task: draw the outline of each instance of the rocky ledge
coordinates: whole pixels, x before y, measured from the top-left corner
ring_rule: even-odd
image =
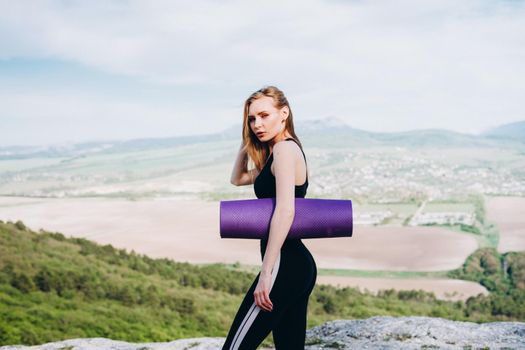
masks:
[[[307,330],[306,339],[306,350],[321,349],[473,349],[525,349],[525,322],[496,322],[479,324],[470,322],[461,322],[438,318],[413,316],[405,317],[375,316],[367,319],[357,320],[341,320],[331,321],[319,326]],[[181,339],[169,342],[157,343],[131,343],[102,338],[71,339],[34,346],[11,345],[0,347],[0,350],[30,349],[47,350],[188,350],[220,350],[225,339],[221,337],[207,338],[201,338]]]

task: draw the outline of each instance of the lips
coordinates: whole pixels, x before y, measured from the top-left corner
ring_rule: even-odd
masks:
[[[259,132],[255,134],[258,136],[261,136],[265,133],[263,132]]]

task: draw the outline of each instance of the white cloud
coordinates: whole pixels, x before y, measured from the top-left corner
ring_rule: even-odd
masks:
[[[149,104],[143,101],[119,100],[97,96],[80,95],[66,91],[49,93],[44,92],[37,94],[4,93],[0,95],[0,104],[4,117],[2,123],[2,145],[26,144],[37,145],[51,142],[49,132],[57,140],[63,141],[113,139],[123,139],[147,137],[164,137],[199,133],[203,133],[207,131],[205,127],[200,130],[195,128],[195,118],[189,118],[192,113],[206,115],[207,111],[203,112],[203,108],[198,106],[192,106],[190,111],[187,106],[180,106]],[[16,129],[17,133],[10,133],[3,131],[11,128]],[[9,125],[5,120],[16,120],[17,124]]]
[[[40,1],[34,2],[2,1],[0,15],[0,58],[43,57],[74,62],[112,74],[128,75],[152,85],[204,87],[208,93],[225,96],[224,102],[203,108],[208,96],[195,96],[193,102],[195,109],[187,107],[188,117],[204,113],[210,117],[205,126],[213,130],[240,121],[240,115],[230,115],[251,92],[264,84],[275,84],[287,92],[297,117],[309,119],[330,115],[340,116],[353,126],[371,130],[384,131],[439,127],[462,131],[480,130],[484,127],[524,118],[521,102],[524,98],[521,86],[525,76],[525,8],[522,2],[500,1],[308,1],[297,2],[241,2],[109,1],[77,2]],[[152,105],[144,101],[130,101],[132,109],[146,112]],[[178,108],[166,102],[164,108],[172,113]],[[108,109],[111,102],[107,101],[99,109]],[[73,112],[63,106],[63,113]]]

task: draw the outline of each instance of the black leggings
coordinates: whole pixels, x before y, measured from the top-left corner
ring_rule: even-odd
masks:
[[[273,309],[270,313],[258,307],[255,303],[253,294],[257,285],[260,273],[256,277],[244,298],[234,319],[222,349],[227,350],[255,350],[272,330],[276,350],[304,350],[307,320],[307,308],[309,297],[316,282],[317,272],[316,264],[310,252],[300,239],[286,239],[273,267],[269,297],[273,305]],[[261,244],[261,258],[263,259],[268,239],[262,239]]]

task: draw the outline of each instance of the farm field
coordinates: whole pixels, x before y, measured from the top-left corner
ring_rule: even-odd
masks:
[[[104,198],[44,198],[0,197],[0,220],[10,221],[22,220],[29,228],[60,232],[68,236],[82,237],[157,258],[166,257],[178,261],[185,261],[196,264],[217,262],[256,265],[261,263],[258,240],[221,239],[219,233],[219,203],[197,200],[165,199],[131,200]],[[303,241],[311,251],[319,268],[407,271],[440,271],[457,268],[464,262],[465,258],[477,248],[476,240],[472,235],[456,232],[439,227],[404,227],[355,225],[353,237],[325,239],[312,239]],[[363,278],[352,282],[358,282],[361,288],[376,289],[382,284],[384,288],[403,287],[407,284],[393,284],[391,279],[373,279]],[[420,279],[422,285],[431,290],[434,283],[437,296],[444,289],[442,281]],[[464,286],[449,284],[453,291],[465,294]],[[335,280],[327,279],[331,285]]]
[[[499,233],[499,238],[498,251],[502,253],[510,251],[525,251],[525,197],[501,197],[486,197],[486,201],[487,219],[498,227]]]
[[[403,278],[381,278],[359,277],[331,276],[318,276],[317,283],[326,284],[343,287],[356,287],[363,291],[367,290],[376,294],[380,290],[384,289],[407,290],[422,290],[435,293],[437,299],[452,300],[465,300],[469,297],[481,294],[488,295],[488,290],[478,283],[453,279],[439,278],[418,279],[418,278],[409,279]]]

